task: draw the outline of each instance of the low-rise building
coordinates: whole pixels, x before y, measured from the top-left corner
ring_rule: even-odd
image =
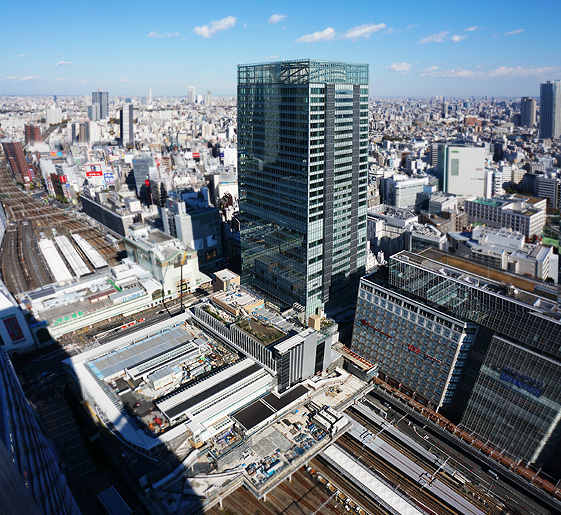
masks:
[[[139,223],[130,226],[128,236],[124,239],[128,257],[145,269],[161,284],[166,299],[176,298],[182,293],[193,293],[197,288],[210,283],[211,279],[199,271],[197,252],[177,239],[171,237],[159,230],[152,230],[145,224]]]
[[[453,252],[465,257],[486,265],[543,280],[547,279],[550,275],[550,260],[553,253],[553,248],[539,244],[526,243],[526,239],[522,233],[505,228],[499,229],[494,229],[483,226],[478,226],[471,232],[450,232],[448,235]]]
[[[484,224],[490,227],[499,229],[505,227],[521,233],[527,238],[542,234],[546,221],[546,200],[522,195],[508,195],[490,199],[482,198],[466,199],[465,208],[468,215],[468,222],[472,224]]]

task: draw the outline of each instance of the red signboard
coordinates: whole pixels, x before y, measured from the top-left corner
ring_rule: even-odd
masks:
[[[103,176],[103,172],[102,169],[101,164],[88,164],[85,166],[86,172],[86,176],[89,177],[94,177]]]
[[[200,158],[200,154],[195,152],[193,152],[193,157],[194,159],[198,159]]]
[[[4,319],[4,324],[9,335],[13,343],[15,343],[25,338],[18,321],[15,316],[10,318]]]
[[[59,178],[60,183],[67,183],[67,177],[64,175],[60,175]]]
[[[365,319],[362,319],[361,321],[361,325],[379,333],[389,338],[393,338],[392,336],[377,328],[371,324]]]

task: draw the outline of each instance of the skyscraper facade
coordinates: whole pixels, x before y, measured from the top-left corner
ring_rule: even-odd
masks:
[[[548,138],[555,139],[561,137],[561,81],[548,81],[541,84],[540,91],[540,138]]]
[[[362,279],[353,336],[352,348],[367,359],[379,363],[381,373],[387,381],[426,404],[438,407],[453,420],[512,457],[540,465],[556,458],[554,450],[561,442],[561,350],[558,337],[561,331],[560,296],[557,288],[525,278],[430,249],[417,254],[405,251],[390,257],[388,269]]]
[[[108,92],[96,91],[98,92],[92,92],[92,104],[99,104],[99,119],[102,120],[106,119],[108,116]]]
[[[21,142],[8,139],[4,139],[2,143],[3,150],[12,173],[17,182],[19,182],[27,186],[31,182],[30,167],[23,151],[23,147]]]
[[[368,65],[304,59],[292,61],[238,66],[238,147],[240,198],[242,280],[244,284],[259,289],[283,306],[299,304],[310,314],[322,309],[347,303],[356,293],[356,288],[365,266],[367,191],[368,124]]]
[[[521,100],[521,127],[533,127],[536,123],[536,102],[533,98],[527,97],[523,97]]]
[[[100,104],[96,103],[93,104],[87,107],[87,115],[90,120],[91,121],[96,122],[94,121],[99,121],[100,117]]]
[[[120,128],[121,144],[123,147],[134,144],[134,110],[133,105],[129,103],[123,106],[120,111]]]
[[[189,86],[188,93],[188,101],[190,104],[194,104],[196,101],[196,90],[194,86]]]

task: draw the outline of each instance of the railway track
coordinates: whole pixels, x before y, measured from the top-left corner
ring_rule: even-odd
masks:
[[[0,157],[0,199],[9,221],[14,224],[14,233],[6,236],[4,242],[1,261],[2,275],[9,290],[14,294],[32,290],[51,283],[52,279],[37,247],[36,240],[43,231],[47,237],[52,237],[52,229],[56,230],[57,234],[65,234],[69,236],[74,232],[83,235],[92,245],[112,266],[118,263],[118,251],[106,242],[104,235],[96,229],[91,227],[85,220],[77,219],[55,206],[45,205],[20,190],[15,184],[4,159]]]
[[[18,256],[17,243],[17,230],[15,226],[8,228],[5,234],[2,252],[2,268],[4,281],[9,291],[19,293],[27,291],[28,285],[22,268],[18,259],[13,259],[13,256]]]
[[[439,515],[465,515],[442,502],[419,484],[408,477],[392,466],[385,462],[373,453],[367,447],[363,447],[349,435],[343,435],[337,442],[338,445],[349,453],[358,457],[357,461],[361,462],[366,468],[371,468],[379,474],[388,482],[393,485],[397,491],[414,500],[413,502],[423,509]]]
[[[319,455],[310,461],[309,465],[319,474],[325,478],[328,478],[331,483],[344,493],[366,512],[372,515],[386,515],[387,512],[373,501],[369,499],[362,490],[348,480],[345,476],[341,474],[341,471],[332,465]],[[354,512],[358,512],[358,509]]]
[[[28,270],[36,287],[44,286],[53,282],[48,272],[39,252],[33,231],[33,229],[29,222],[24,222],[20,224],[22,235],[21,241],[23,248],[23,259]]]
[[[380,432],[381,427],[365,416],[356,410],[352,410],[352,417],[359,421],[363,425],[375,433],[379,433],[378,436],[400,451],[404,455],[413,461],[419,466],[426,470],[431,475],[437,471],[437,465],[431,463],[405,446],[393,434],[386,432]],[[476,506],[483,511],[490,513],[501,513],[504,505],[468,483],[466,484],[462,485],[465,490],[469,491],[471,496],[477,499],[482,499],[483,503],[477,503]],[[458,491],[458,484],[447,475],[443,473],[439,473],[437,477],[441,481],[460,494]],[[462,495],[471,502],[474,500],[462,494]]]

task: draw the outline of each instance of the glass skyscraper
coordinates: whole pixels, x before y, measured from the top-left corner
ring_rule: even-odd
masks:
[[[108,117],[108,92],[95,91],[97,92],[92,92],[92,104],[99,104],[99,119],[103,120]]]
[[[540,84],[540,138],[548,138],[555,139],[561,137],[561,81],[548,81]]]
[[[304,59],[300,60],[238,66],[238,138],[242,271],[242,282],[265,293],[273,301],[284,307],[298,303],[311,315],[320,309],[346,304],[355,296],[359,278],[364,273],[366,235],[368,133],[368,65]]]

